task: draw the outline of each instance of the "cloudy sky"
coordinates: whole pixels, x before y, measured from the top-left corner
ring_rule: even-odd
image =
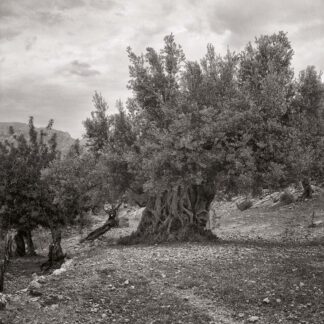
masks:
[[[193,60],[200,59],[205,53],[207,43],[212,43],[220,54],[225,53],[227,47],[238,52],[248,42],[261,34],[272,33],[282,30],[287,32],[295,52],[293,64],[296,72],[310,65],[315,65],[318,70],[324,70],[324,0],[161,0],[157,1],[143,0],[0,0],[0,121],[14,121],[27,122],[28,116],[33,115],[37,125],[44,125],[51,118],[55,118],[55,128],[68,131],[76,138],[83,133],[82,122],[89,115],[92,108],[91,98],[95,90],[102,93],[113,111],[116,100],[120,98],[124,100],[130,95],[126,87],[128,79],[128,61],[125,48],[129,45],[138,53],[143,52],[148,45],[160,49],[164,36],[172,32],[183,47],[187,58]]]

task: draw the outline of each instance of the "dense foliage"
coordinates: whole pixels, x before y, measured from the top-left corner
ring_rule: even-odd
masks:
[[[149,47],[144,54],[138,55],[128,48],[130,79],[128,86],[134,95],[126,102],[126,110],[121,102],[117,102],[118,113],[110,114],[107,103],[99,93],[95,93],[93,100],[95,109],[84,123],[86,132],[87,148],[81,147],[79,141],[74,144],[67,155],[61,158],[57,156],[55,138],[45,142],[45,132],[37,133],[31,118],[29,138],[12,134],[11,140],[0,144],[0,208],[2,228],[15,228],[30,237],[31,230],[40,224],[51,229],[54,243],[60,255],[60,227],[82,219],[84,214],[107,203],[118,205],[121,201],[128,199],[146,207],[140,226],[135,236],[140,240],[146,237],[153,237],[159,240],[195,238],[192,233],[203,235],[210,205],[216,193],[227,196],[240,193],[257,193],[262,189],[277,189],[301,181],[310,194],[310,180],[324,181],[324,130],[323,85],[320,74],[310,65],[295,78],[291,64],[293,50],[285,33],[281,32],[269,36],[261,36],[239,53],[227,52],[224,57],[217,55],[212,45],[208,45],[206,55],[198,62],[187,60],[181,47],[175,42],[173,34],[165,37],[163,48],[159,51]]]
[[[251,43],[239,54],[229,52],[223,57],[216,55],[212,45],[208,45],[205,57],[199,62],[187,61],[181,47],[175,43],[173,35],[165,37],[165,45],[160,52],[148,47],[145,54],[137,55],[129,48],[128,53],[130,61],[130,79],[129,86],[134,95],[127,103],[129,127],[117,136],[119,140],[116,147],[116,136],[111,136],[111,132],[119,129],[113,118],[106,115],[107,104],[101,110],[96,103],[97,110],[85,124],[92,148],[97,152],[104,151],[107,156],[115,156],[122,174],[132,174],[128,187],[147,192],[149,197],[141,231],[157,235],[165,230],[169,234],[191,224],[202,225],[201,216],[206,217],[211,200],[215,193],[231,194],[241,192],[257,194],[262,188],[277,189],[302,180],[309,184],[311,178],[318,181],[323,178],[323,86],[320,76],[313,67],[309,67],[295,80],[291,62],[294,53],[285,33],[281,32],[268,36],[261,36]],[[94,131],[99,124],[101,130],[106,127],[105,135]],[[105,143],[98,151],[96,143]],[[95,95],[94,102],[104,102]],[[130,142],[125,134],[132,134]]]

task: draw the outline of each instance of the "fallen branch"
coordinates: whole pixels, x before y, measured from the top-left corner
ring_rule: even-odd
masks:
[[[106,223],[102,226],[96,229],[90,233],[84,238],[80,240],[80,243],[82,243],[86,241],[92,241],[98,238],[104,234],[112,228],[118,226],[118,221],[115,219],[108,219]]]
[[[121,205],[121,201],[117,206],[112,205],[110,209],[105,210],[106,212],[109,216],[107,221],[100,227],[91,232],[84,238],[80,240],[80,244],[86,241],[92,241],[98,238],[104,234],[112,228],[117,227],[118,225],[118,220],[116,219],[118,210]]]

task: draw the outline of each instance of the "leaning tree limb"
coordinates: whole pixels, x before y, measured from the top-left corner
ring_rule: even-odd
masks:
[[[112,205],[110,209],[105,210],[106,212],[109,216],[107,221],[100,227],[91,232],[84,238],[80,240],[80,244],[86,241],[92,241],[98,238],[104,234],[111,229],[118,226],[118,220],[116,219],[118,210],[121,205],[121,203],[120,203],[116,206]]]
[[[92,241],[98,238],[104,234],[112,228],[118,226],[118,221],[114,219],[108,219],[103,226],[100,227],[96,229],[90,233],[84,238],[81,241],[80,239],[80,243],[82,243],[86,241]]]

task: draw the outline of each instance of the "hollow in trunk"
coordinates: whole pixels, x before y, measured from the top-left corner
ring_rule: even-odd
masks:
[[[22,230],[18,230],[14,237],[16,247],[15,254],[20,257],[22,257],[26,255],[26,250],[24,236],[24,231]]]

